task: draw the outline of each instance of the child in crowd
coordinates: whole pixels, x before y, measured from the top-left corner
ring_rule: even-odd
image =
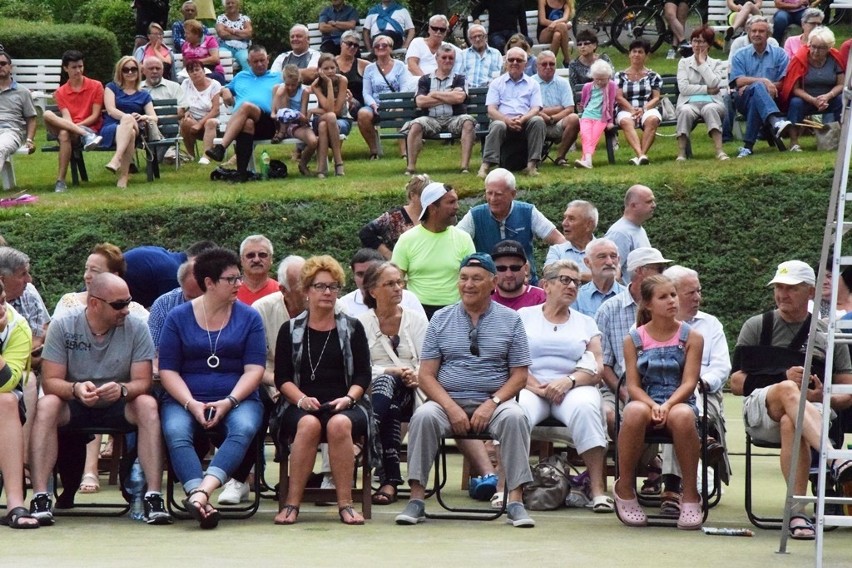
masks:
[[[602,135],[606,129],[614,127],[614,110],[617,91],[617,87],[612,78],[613,70],[608,62],[599,59],[590,66],[590,74],[593,80],[583,86],[581,97],[581,105],[583,109],[580,118],[580,132],[582,148],[582,158],[575,161],[575,166],[591,169],[593,154]]]
[[[303,175],[309,175],[308,164],[316,149],[318,141],[316,136],[310,127],[308,115],[308,108],[309,92],[301,83],[298,66],[290,63],[283,68],[284,84],[277,87],[273,95],[272,115],[278,122],[278,129],[272,139],[272,143],[276,144],[288,138],[297,138],[304,146],[301,152],[298,166],[299,172]]]
[[[318,103],[316,108],[312,109],[313,115],[312,124],[314,132],[318,137],[317,167],[318,177],[324,177],[327,173],[327,158],[329,146],[331,148],[334,160],[336,176],[344,176],[341,135],[347,135],[351,129],[351,119],[348,113],[347,100],[348,82],[346,77],[338,73],[337,64],[333,55],[329,53],[323,53],[318,60],[318,74],[310,88],[317,98]]]
[[[694,393],[699,375],[704,339],[686,324],[676,319],[678,312],[678,298],[674,283],[665,276],[655,275],[643,280],[640,288],[641,300],[637,314],[637,326],[624,341],[626,381],[630,401],[624,409],[623,420],[617,441],[619,476],[614,485],[613,492],[619,519],[628,526],[645,526],[647,518],[635,495],[635,469],[644,449],[644,439],[647,430],[667,430],[673,438],[676,457],[682,469],[683,495],[677,528],[687,530],[700,528],[703,521],[702,503],[697,488],[697,470],[700,444],[696,426],[697,410]]]

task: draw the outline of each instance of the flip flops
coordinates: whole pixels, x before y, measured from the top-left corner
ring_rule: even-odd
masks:
[[[352,526],[360,525],[364,525],[365,523],[364,519],[358,517],[356,512],[351,505],[347,505],[347,506],[339,508],[339,515],[341,523]]]
[[[23,194],[19,196],[0,199],[0,207],[10,207],[34,203],[38,201],[38,197],[28,194]]]
[[[590,503],[586,505],[589,509],[590,507],[594,513],[598,513],[605,514],[614,512],[615,508],[613,499],[606,495],[602,495],[594,496]]]
[[[274,520],[274,524],[279,525],[292,525],[296,523],[299,513],[299,508],[300,507],[288,504],[283,507]],[[295,511],[295,515],[291,521],[290,517]]]
[[[201,489],[193,489],[181,503],[190,516],[199,523],[200,528],[205,529],[212,529],[217,527],[221,516],[219,512],[209,504],[209,494],[205,491]],[[208,501],[202,505],[197,501],[192,501],[192,495],[200,493],[207,497]]]

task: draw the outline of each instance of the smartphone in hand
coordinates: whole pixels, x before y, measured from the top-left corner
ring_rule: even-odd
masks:
[[[205,419],[207,422],[211,421],[215,418],[216,414],[216,408],[214,407],[209,407],[205,409],[205,415],[204,413]]]

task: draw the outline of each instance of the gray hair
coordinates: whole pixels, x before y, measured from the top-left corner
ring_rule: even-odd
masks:
[[[484,181],[486,187],[492,183],[502,182],[512,191],[516,191],[516,179],[512,172],[504,168],[496,168],[487,175]]]
[[[473,24],[468,27],[468,33],[467,31],[468,39],[469,39],[471,35],[475,30],[479,30],[486,34],[486,39],[487,37],[487,33],[485,27],[480,24]]]
[[[345,41],[350,39],[355,41],[360,44],[361,40],[361,37],[359,33],[353,30],[347,30],[340,36],[341,42],[345,42]]]
[[[451,45],[447,43],[443,43],[439,46],[438,51],[440,53],[449,53],[447,52],[453,53],[453,54],[455,58],[455,48]]]
[[[516,46],[511,48],[506,52],[504,59],[507,59],[509,55],[511,52],[516,50],[518,53],[523,55],[523,60],[525,63],[528,59],[528,54],[523,47]]]
[[[821,24],[825,18],[825,14],[822,10],[817,8],[810,7],[805,9],[802,13],[801,21],[804,22],[811,18],[817,18]]]
[[[265,236],[261,234],[257,234],[255,235],[251,235],[245,238],[241,243],[239,253],[242,257],[245,247],[253,243],[260,243],[265,245],[269,250],[270,256],[274,255],[273,254],[273,247],[271,241]]]
[[[813,39],[822,40],[828,48],[833,48],[836,40],[833,31],[827,27],[823,26],[819,26],[812,30],[808,37],[808,46],[810,46]]]
[[[574,207],[582,209],[585,216],[593,221],[594,226],[593,229],[597,228],[599,217],[598,209],[590,202],[583,200],[573,200],[567,204],[566,209]]]
[[[548,49],[544,49],[546,50],[543,50],[538,54],[537,61],[539,60],[543,57],[551,57],[555,59],[556,57],[555,53]]]
[[[662,274],[674,282],[676,286],[679,284],[682,279],[691,277],[698,278],[698,274],[695,270],[679,265],[674,265],[667,268]]]
[[[602,59],[598,59],[590,65],[589,76],[593,78],[597,75],[601,75],[606,74],[608,78],[612,78],[613,74],[613,69],[609,63]]]
[[[0,247],[0,276],[8,276],[13,274],[23,268],[27,267],[30,263],[29,257],[24,253],[12,247]]]
[[[753,15],[747,19],[745,27],[748,33],[750,30],[753,24],[762,22],[768,25],[768,31],[771,35],[773,31],[773,21],[766,16],[762,15]]]
[[[193,270],[194,260],[187,260],[179,266],[177,273],[177,279],[180,285],[183,285],[186,280],[188,276],[193,276]]]
[[[568,269],[576,272],[580,272],[580,268],[575,261],[566,259],[560,259],[547,264],[542,270],[542,278],[545,280],[554,280],[559,276],[559,272],[564,269]]]
[[[287,273],[289,268],[293,265],[298,262],[304,263],[306,261],[303,257],[296,255],[289,255],[283,259],[280,264],[277,273],[277,278],[279,285],[283,286],[289,293],[292,289],[287,280]]]
[[[449,26],[449,21],[445,15],[441,14],[436,14],[429,18],[429,24],[430,26],[439,21],[439,20],[444,22],[447,27]]]
[[[290,36],[295,31],[299,29],[303,31],[305,35],[309,35],[309,31],[308,27],[302,24],[295,24],[290,28],[289,32]]]
[[[602,237],[603,238],[592,239],[587,245],[584,252],[586,256],[591,256],[597,248],[607,245],[612,246],[618,253],[618,248],[615,242],[608,238]]]

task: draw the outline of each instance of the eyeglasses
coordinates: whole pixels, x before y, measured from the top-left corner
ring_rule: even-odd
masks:
[[[392,349],[397,356],[399,355],[398,350],[398,348],[400,344],[400,336],[397,334],[392,336],[388,336],[391,346]]]
[[[811,50],[826,51],[830,48],[829,47],[825,45],[820,46],[816,45],[812,45],[808,47]]]
[[[120,311],[124,309],[129,306],[132,301],[132,297],[130,297],[125,300],[108,301],[102,298],[92,295],[89,296],[103,302],[109,305],[112,309],[116,311]]]
[[[384,43],[380,43],[378,44],[374,44],[374,48],[390,48],[390,44]]]
[[[406,284],[406,280],[402,279],[398,279],[381,284],[381,286],[391,289],[395,287],[405,288]]]
[[[508,57],[507,62],[512,63],[523,63],[526,61],[520,58],[509,58]]]
[[[538,64],[539,66],[547,68],[548,67],[555,67],[557,63],[553,62],[539,62]]]
[[[438,59],[445,61],[453,61],[455,60],[455,56],[453,55],[450,55],[446,56],[442,56]]]
[[[556,278],[563,286],[568,286],[572,284],[578,288],[582,285],[582,280],[578,278],[574,278],[565,275],[561,275]]]
[[[245,254],[246,259],[253,259],[257,257],[261,259],[265,259],[269,257],[269,253],[265,252],[250,252]]]
[[[217,280],[222,281],[226,281],[229,285],[233,286],[242,282],[244,277],[241,275],[235,275],[237,276],[221,277]]]
[[[360,44],[356,42],[350,42],[346,41],[348,42],[342,42],[343,44],[344,45],[351,48],[356,48],[360,46]]]
[[[578,41],[575,43],[576,47],[582,47],[590,45],[596,45],[596,43],[591,41]]]
[[[704,40],[699,38],[695,38],[691,40],[691,43],[697,45],[707,45],[707,42]]]
[[[483,39],[486,37],[485,34],[474,34],[470,36],[471,41],[472,40]]]
[[[470,348],[470,352],[473,356],[480,357],[480,350],[478,344],[478,328],[475,327],[470,330],[469,334]]]
[[[446,27],[441,27],[431,26],[430,24],[430,29],[435,32],[438,33],[444,33],[448,32]]]
[[[523,265],[497,265],[495,269],[499,272],[506,272],[507,270],[511,270],[511,272],[518,272],[523,269]]]
[[[333,293],[338,293],[342,287],[336,283],[316,283],[309,286],[314,290],[318,292],[323,293],[329,291]]]
[[[126,74],[137,73],[138,71],[138,67],[124,67],[121,69],[122,73]]]
[[[11,64],[7,61],[0,61],[0,67],[4,67],[9,65]]]

